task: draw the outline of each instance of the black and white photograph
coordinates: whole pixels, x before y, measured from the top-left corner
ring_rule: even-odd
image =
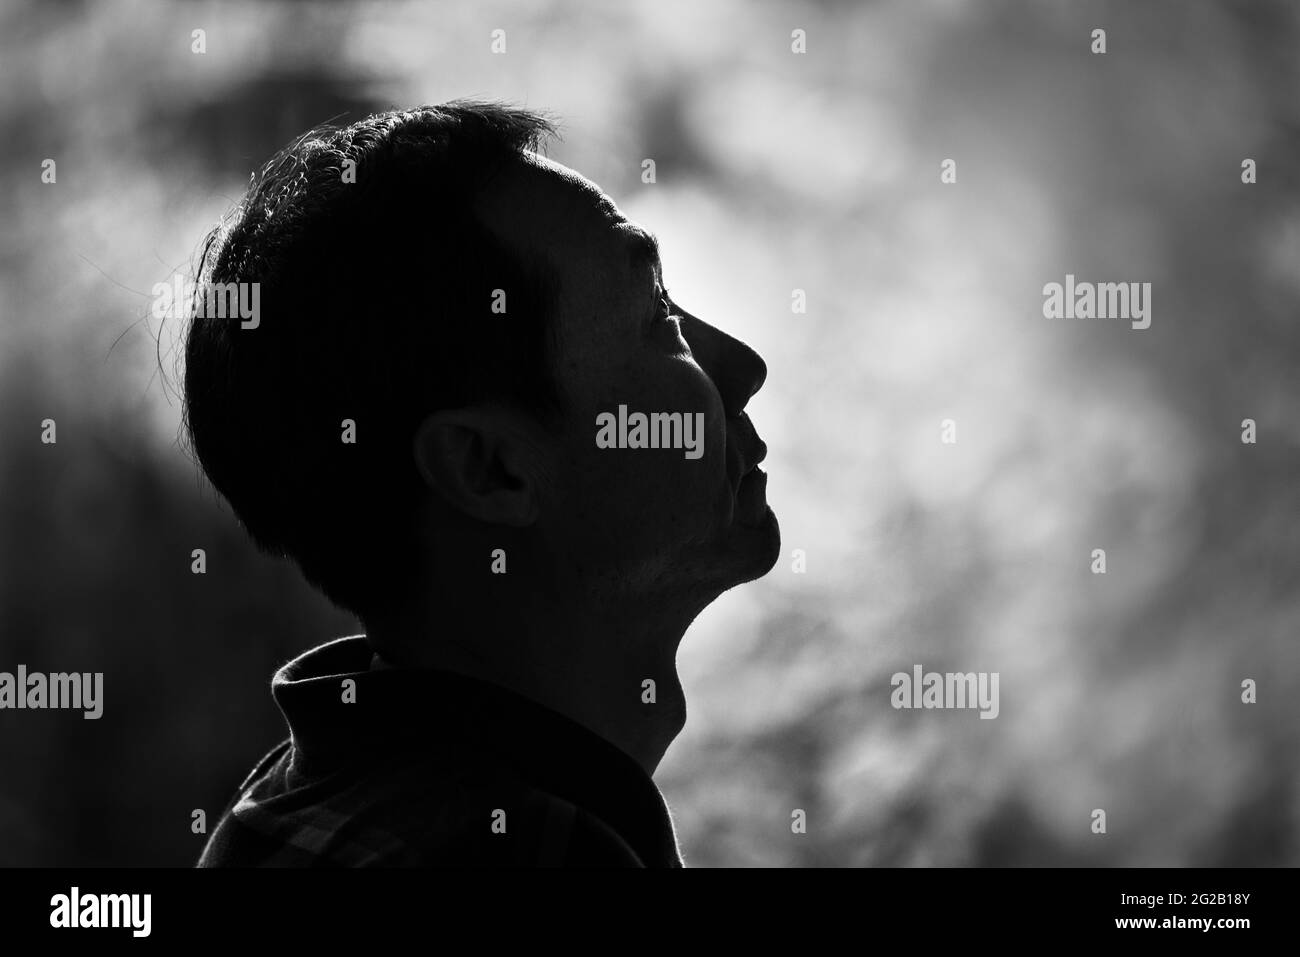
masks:
[[[497,887],[506,926],[516,896],[614,894],[652,913],[739,893],[754,916],[844,899],[870,912],[873,931],[968,906],[1003,943],[1095,936],[1250,947],[1283,931],[1300,839],[1300,9],[1295,0],[553,0],[498,2],[3,0],[0,25],[0,925],[82,946],[296,940],[288,914],[328,942],[330,913],[416,908],[405,895]],[[692,870],[631,889],[606,869]],[[828,871],[770,883],[756,871]]]

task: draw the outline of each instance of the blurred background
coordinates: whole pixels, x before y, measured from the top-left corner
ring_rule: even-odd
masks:
[[[87,722],[76,712],[0,711],[0,865],[190,865],[201,847],[190,812],[206,808],[210,825],[250,765],[284,734],[268,685],[274,668],[314,644],[361,629],[304,585],[294,568],[258,556],[179,445],[177,325],[148,318],[151,286],[187,270],[200,239],[274,150],[317,122],[458,97],[498,98],[559,114],[565,136],[548,153],[600,183],[628,215],[661,235],[667,282],[686,308],[753,344],[771,371],[749,411],[769,447],[769,499],[783,524],[783,559],[765,579],[726,594],[688,632],[679,660],[691,717],[658,773],[690,866],[1300,865],[1300,420],[1300,6],[1286,2],[734,2],[333,4],[7,1],[0,20],[0,670],[105,672],[104,717]],[[1000,673],[1000,716],[890,708],[890,675],[913,668]],[[1044,319],[1042,286],[1070,273],[1082,280],[1152,282],[1152,323]],[[57,445],[40,443],[43,418],[57,420]],[[1241,184],[1242,159],[1258,162],[1258,184]],[[207,549],[207,575],[190,574],[195,547]],[[1241,443],[1242,419],[1258,422],[1258,444]],[[1091,574],[1092,549],[1107,550],[1107,574]],[[1092,29],[1107,30],[1107,54],[1090,52]],[[1243,679],[1258,681],[1258,704],[1241,703]],[[1091,833],[1092,809],[1107,810],[1107,834]],[[642,159],[657,161],[657,183],[640,182]],[[941,161],[956,160],[957,183],[940,183]],[[792,289],[807,291],[807,313],[791,313]],[[57,160],[57,183],[41,183],[43,159]],[[793,809],[807,812],[807,834],[791,833]],[[490,52],[492,30],[506,30],[506,54]],[[792,30],[806,30],[807,53],[791,53]],[[957,444],[939,441],[946,418],[956,421]]]

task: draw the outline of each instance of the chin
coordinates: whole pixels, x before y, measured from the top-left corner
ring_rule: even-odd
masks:
[[[715,583],[722,591],[761,578],[775,566],[780,556],[781,540],[778,520],[770,507],[764,506],[762,515],[747,523],[733,522],[711,551],[711,557],[705,560],[709,571],[702,577]]]
[[[727,536],[728,542],[735,550],[735,557],[738,563],[736,584],[753,580],[764,575],[773,568],[780,555],[780,531],[778,521],[766,498],[767,476],[762,469],[756,467],[741,480],[736,494]]]
[[[739,563],[737,584],[752,581],[765,575],[775,566],[780,556],[781,541],[779,523],[772,509],[767,507],[762,518],[755,524],[733,526],[733,532]]]
[[[675,573],[672,577],[698,596],[704,596],[706,604],[731,588],[764,577],[780,559],[781,539],[778,519],[765,500],[757,501],[751,498],[740,508],[728,489],[726,496],[719,498],[713,530],[683,552],[672,563]]]

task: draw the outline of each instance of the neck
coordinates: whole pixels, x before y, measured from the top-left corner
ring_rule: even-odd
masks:
[[[553,595],[511,593],[507,594],[441,594],[402,613],[367,621],[369,642],[383,660],[395,668],[443,668],[497,684],[562,714],[619,747],[652,775],[685,722],[685,699],[676,670],[676,650],[695,613],[673,610],[666,603],[566,601]]]

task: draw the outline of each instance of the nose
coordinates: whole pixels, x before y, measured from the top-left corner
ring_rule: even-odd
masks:
[[[682,320],[682,332],[697,362],[710,377],[720,392],[728,418],[739,416],[750,398],[760,390],[767,376],[767,368],[763,359],[751,347],[677,306],[677,310]]]

